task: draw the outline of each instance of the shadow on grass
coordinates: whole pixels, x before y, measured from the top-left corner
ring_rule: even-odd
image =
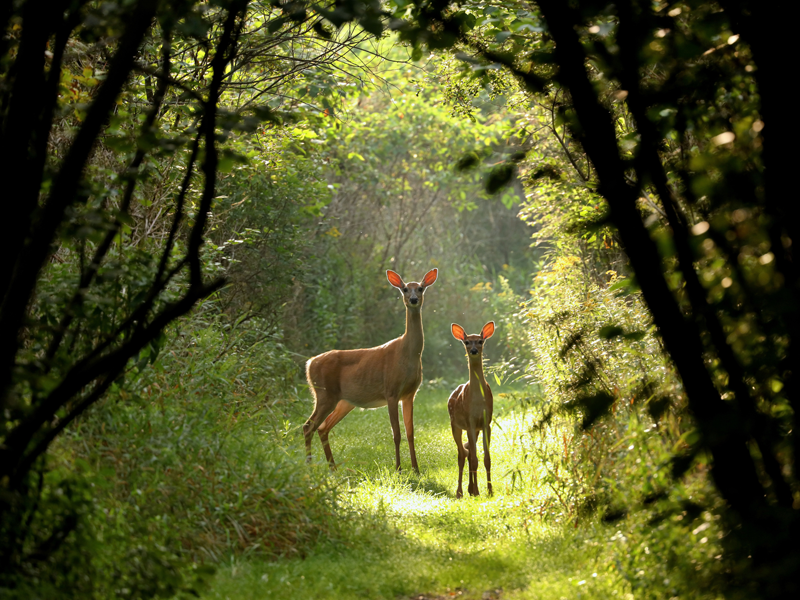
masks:
[[[206,598],[277,598],[354,599],[361,598],[394,600],[400,598],[438,597],[443,592],[458,589],[462,599],[479,599],[490,589],[525,589],[530,580],[526,574],[524,553],[513,547],[467,551],[449,546],[433,539],[422,540],[408,534],[378,512],[347,521],[338,537],[319,544],[316,549],[303,558],[288,558],[270,562],[250,560],[239,563],[218,573]]]
[[[455,493],[439,482],[431,479],[424,475],[418,476],[415,474],[409,475],[409,483],[412,491],[417,492],[426,492],[438,496],[443,496],[455,498]]]

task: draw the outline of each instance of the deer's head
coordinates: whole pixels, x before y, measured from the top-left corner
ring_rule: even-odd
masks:
[[[481,357],[485,340],[489,339],[493,335],[495,328],[494,322],[492,321],[484,325],[480,334],[472,334],[468,335],[464,329],[459,325],[455,323],[451,324],[451,331],[454,338],[464,343],[467,352],[469,357]]]
[[[432,269],[426,274],[421,282],[415,282],[405,283],[399,274],[391,270],[387,270],[387,278],[391,285],[400,290],[405,306],[411,309],[420,309],[423,303],[425,290],[437,280],[438,276],[438,269]]]

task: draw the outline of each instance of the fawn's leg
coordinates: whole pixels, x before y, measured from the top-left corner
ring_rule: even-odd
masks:
[[[458,464],[459,472],[458,487],[456,493],[456,497],[459,498],[463,497],[463,490],[462,486],[463,482],[463,472],[464,466],[468,453],[463,443],[463,431],[454,425],[451,424],[452,433],[457,446],[458,456]]]
[[[492,497],[493,493],[491,479],[491,461],[489,448],[490,444],[490,438],[491,428],[489,424],[487,424],[484,429],[483,434],[484,460],[484,464],[486,471],[487,481],[488,495]]]
[[[413,408],[414,395],[402,399],[402,408],[404,424],[409,448],[412,467],[417,474],[419,474],[419,470],[415,452],[414,439]]]
[[[479,496],[479,492],[477,476],[478,461],[477,454],[477,430],[473,427],[468,427],[467,432],[468,442],[469,478],[469,483],[468,490],[471,496]]]
[[[328,439],[328,435],[331,429],[349,413],[355,406],[344,400],[340,400],[336,405],[334,409],[319,427],[318,432],[327,461],[328,460],[331,470],[335,470],[336,466],[334,460]]]

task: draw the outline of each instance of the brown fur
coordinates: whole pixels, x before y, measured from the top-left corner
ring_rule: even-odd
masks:
[[[487,475],[488,494],[492,495],[490,446],[491,426],[493,407],[493,398],[491,390],[483,375],[482,353],[485,341],[494,334],[494,322],[485,325],[480,334],[467,335],[463,328],[455,323],[451,327],[454,337],[465,344],[467,351],[470,378],[468,383],[459,385],[451,394],[448,401],[448,409],[450,416],[452,433],[458,450],[459,479],[456,497],[460,499],[463,495],[463,465],[469,459],[469,474],[468,493],[473,496],[479,496],[477,476],[478,463],[477,452],[477,436],[483,432],[484,462]],[[467,432],[468,443],[463,443],[463,431]]]
[[[380,346],[366,349],[333,350],[311,358],[306,364],[306,375],[315,400],[314,410],[303,427],[307,454],[310,459],[313,433],[318,431],[325,455],[332,469],[335,464],[328,440],[329,431],[355,407],[366,408],[388,407],[396,454],[396,468],[400,471],[400,456],[399,403],[402,402],[404,423],[410,451],[412,467],[418,472],[414,443],[413,422],[413,400],[422,380],[421,356],[424,345],[421,315],[425,289],[436,281],[439,271],[435,269],[428,272],[422,282],[405,284],[397,273],[387,270],[387,277],[392,285],[401,291],[406,309],[406,330],[403,335]]]

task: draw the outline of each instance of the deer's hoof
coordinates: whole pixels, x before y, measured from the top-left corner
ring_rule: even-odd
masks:
[[[463,493],[462,489],[458,489],[456,493],[456,498],[459,499],[463,497]]]

